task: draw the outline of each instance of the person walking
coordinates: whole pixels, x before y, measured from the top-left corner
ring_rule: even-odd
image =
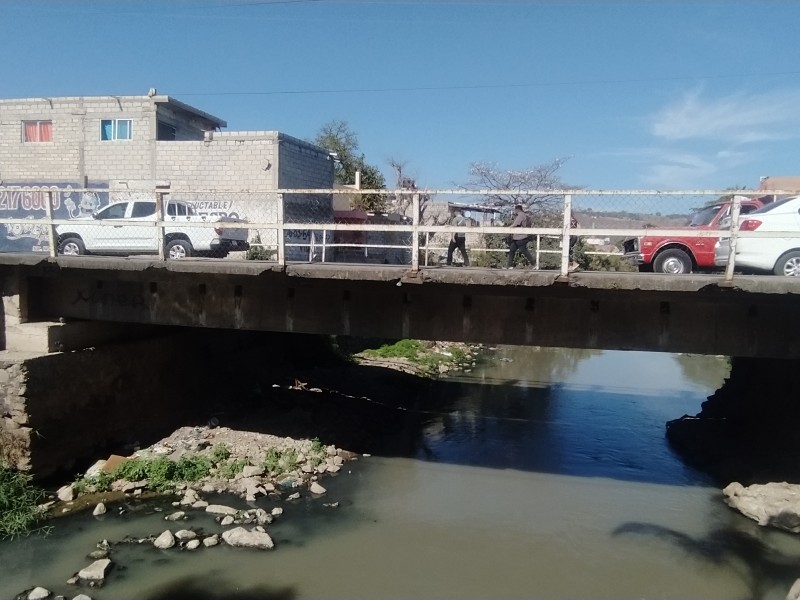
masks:
[[[469,260],[465,245],[466,236],[465,232],[456,232],[451,237],[447,252],[446,265],[451,266],[455,249],[458,248],[463,258],[463,262],[464,266],[469,266]],[[453,208],[453,216],[450,224],[459,227],[464,227],[468,224],[460,208]]]
[[[527,234],[511,234],[508,241],[509,245],[509,251],[507,265],[507,269],[513,269],[517,251],[524,256],[532,266],[536,264],[527,246],[531,236]],[[523,206],[518,204],[514,209],[514,219],[510,225],[511,228],[531,227],[531,217],[524,211]]]

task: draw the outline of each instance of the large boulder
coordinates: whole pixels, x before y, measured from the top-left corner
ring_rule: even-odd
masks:
[[[770,526],[796,533],[800,533],[800,485],[783,482],[762,484],[754,484],[746,487],[737,482],[733,482],[723,489],[726,503],[763,526]]]
[[[242,527],[236,527],[236,528],[223,532],[222,537],[227,544],[234,547],[245,547],[261,549],[270,549],[274,548],[274,544],[271,538],[266,532],[250,531]]]

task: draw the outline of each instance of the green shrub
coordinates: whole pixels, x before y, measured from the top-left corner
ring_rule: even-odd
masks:
[[[285,472],[289,472],[294,470],[299,466],[298,456],[296,450],[292,449],[288,449],[288,450],[284,452],[281,458],[281,462]]]
[[[148,478],[148,470],[147,461],[141,460],[126,460],[114,469],[113,474],[116,479],[125,479],[129,481],[139,481]]]
[[[219,463],[224,461],[230,458],[232,452],[223,444],[218,444],[213,447],[212,452],[212,459],[214,463]]]
[[[232,479],[241,472],[248,463],[245,459],[236,459],[232,461],[223,463],[218,466],[218,474],[225,479]]]
[[[283,451],[274,448],[270,448],[266,453],[262,462],[262,467],[267,471],[274,474],[281,474],[295,470],[299,464],[298,456],[296,450],[290,449]]]
[[[265,470],[269,472],[276,473],[278,472],[281,455],[280,451],[274,448],[269,448],[265,454],[262,465]]]
[[[276,251],[267,248],[261,245],[261,240],[260,235],[256,235],[251,243],[251,247],[246,251],[246,260],[261,260],[265,261],[274,260],[276,253]]]
[[[424,346],[419,340],[404,339],[391,344],[385,344],[377,349],[368,349],[363,352],[365,355],[383,358],[405,358],[412,361],[417,360],[420,353],[424,351]]]
[[[0,467],[0,539],[29,534],[41,515],[38,504],[44,496],[43,491],[33,486],[29,475],[6,467]]]
[[[212,466],[211,460],[204,456],[191,456],[180,458],[176,464],[173,479],[178,482],[193,482],[202,479],[210,474]]]

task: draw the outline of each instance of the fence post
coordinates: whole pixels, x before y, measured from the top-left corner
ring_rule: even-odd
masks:
[[[571,211],[572,195],[567,193],[564,197],[564,218],[562,228],[561,261],[561,268],[560,266],[561,275],[567,275],[569,267],[569,239],[571,215]]]
[[[285,252],[285,241],[284,218],[284,207],[283,194],[277,194],[277,258],[279,266],[284,267],[286,263]]]
[[[165,234],[165,229],[162,225],[164,220],[164,210],[165,192],[156,191],[156,224],[155,231],[159,260],[164,261],[165,259],[165,250],[164,246]]]
[[[50,257],[55,257],[57,254],[57,250],[56,244],[57,238],[55,230],[55,227],[52,222],[53,216],[53,191],[47,191],[46,216],[48,221],[47,228],[48,228],[49,252]]]
[[[535,266],[536,270],[540,270],[540,260],[541,242],[541,238],[540,234],[536,234],[536,262]]]
[[[725,270],[725,281],[732,281],[735,265],[735,251],[739,229],[739,219],[741,204],[741,196],[734,195],[732,204],[728,260]]]
[[[324,228],[322,231],[322,243],[321,262],[324,263],[326,262],[326,250],[327,232]]]
[[[424,243],[425,252],[424,265],[427,267],[429,264],[429,252],[428,248],[429,242],[429,232],[425,231],[425,245]]]
[[[411,266],[413,271],[419,271],[419,239],[418,235],[420,202],[420,198],[418,193],[413,194],[412,207],[412,214],[413,218],[412,223],[413,227],[412,236],[412,249]]]

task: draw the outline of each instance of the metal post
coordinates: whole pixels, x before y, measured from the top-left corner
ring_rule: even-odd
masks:
[[[413,218],[412,223],[413,228],[412,235],[412,248],[411,267],[414,272],[419,271],[419,241],[418,232],[420,212],[420,198],[418,193],[413,194],[412,211]]]
[[[739,219],[741,204],[741,197],[734,194],[731,213],[731,216],[728,261],[725,270],[725,281],[731,281],[733,277],[735,265],[735,251],[739,229]]]
[[[424,265],[427,267],[429,264],[429,252],[428,248],[429,242],[429,232],[425,231],[425,256]]]
[[[541,237],[538,233],[536,236],[536,262],[535,266],[536,270],[540,270],[540,261],[541,241]]]
[[[569,245],[572,195],[567,193],[564,197],[564,219],[562,227],[561,267],[561,275],[567,275],[569,266]]]
[[[57,238],[55,228],[52,222],[53,216],[53,191],[47,191],[46,214],[48,222],[47,226],[49,243],[49,253],[50,257],[55,257],[57,254],[56,242]]]
[[[326,262],[326,244],[327,232],[323,228],[322,233],[322,245],[321,262],[324,263]]]
[[[159,260],[164,261],[165,259],[165,227],[161,226],[164,220],[164,210],[165,194],[162,192],[156,192],[156,219],[157,223],[155,229],[156,241],[158,252]]]
[[[308,262],[310,263],[313,262],[313,257],[315,246],[315,232],[311,231],[310,235],[309,252]]]
[[[284,219],[284,213],[283,194],[277,194],[277,224],[277,258],[279,266],[284,267],[286,263],[285,254],[285,240]]]

